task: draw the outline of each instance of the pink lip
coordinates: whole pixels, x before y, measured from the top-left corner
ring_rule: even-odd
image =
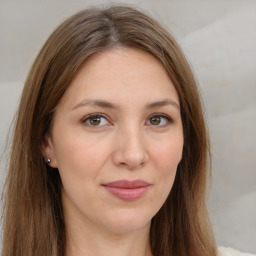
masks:
[[[129,180],[119,180],[113,182],[107,183],[103,185],[110,193],[118,198],[126,201],[130,201],[138,199],[144,195],[148,189],[151,184],[145,181],[141,180],[127,181]]]

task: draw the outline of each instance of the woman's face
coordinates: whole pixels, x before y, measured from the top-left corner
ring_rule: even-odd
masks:
[[[129,48],[118,48],[99,53],[89,58],[77,74],[63,97],[54,114],[51,135],[47,136],[44,148],[44,154],[46,158],[51,158],[51,166],[58,168],[63,185],[62,198],[66,221],[71,224],[109,230],[113,232],[127,232],[149,227],[152,218],[162,206],[171,190],[175,177],[177,166],[182,158],[183,140],[183,134],[178,95],[172,83],[160,62],[151,55],[140,50]]]

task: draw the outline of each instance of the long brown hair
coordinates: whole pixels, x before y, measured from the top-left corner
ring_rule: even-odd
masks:
[[[154,20],[138,10],[125,6],[113,6],[106,9],[89,9],[79,12],[68,19],[56,29],[46,42],[35,61],[27,78],[22,95],[17,115],[10,158],[9,170],[6,182],[3,218],[3,243],[2,256],[44,256],[49,255],[64,256],[66,245],[66,232],[61,201],[61,181],[57,169],[52,169],[46,164],[41,152],[41,148],[45,135],[50,129],[53,112],[79,69],[89,56],[98,52],[118,46],[139,48],[155,56],[165,68],[179,95],[184,134],[184,142],[183,157],[178,167],[176,178],[172,189],[165,203],[152,220],[150,235],[151,248],[154,256],[212,256],[216,255],[216,246],[206,207],[206,186],[208,174],[207,161],[209,154],[209,143],[205,126],[199,94],[193,74],[180,48],[172,36]]]

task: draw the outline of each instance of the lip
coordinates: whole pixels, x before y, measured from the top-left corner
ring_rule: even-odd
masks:
[[[149,188],[151,184],[143,180],[135,180],[131,181],[127,180],[117,180],[119,181],[115,181],[104,184],[103,185],[104,188],[113,195],[118,198],[125,201],[131,201],[136,200],[140,198],[146,193]]]

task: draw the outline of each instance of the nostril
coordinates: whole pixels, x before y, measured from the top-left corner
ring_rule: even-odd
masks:
[[[147,162],[149,160],[149,156],[143,138],[143,134],[141,134],[141,131],[136,130],[132,129],[128,129],[126,126],[126,130],[123,130],[119,133],[118,144],[114,144],[116,145],[116,149],[113,154],[113,160],[114,164],[120,166],[125,167],[132,170],[134,169],[143,167]]]
[[[115,164],[121,167],[126,167],[126,168],[131,170],[143,167],[145,165],[149,158],[146,152],[135,153],[124,151],[118,151],[114,153],[113,160]]]

